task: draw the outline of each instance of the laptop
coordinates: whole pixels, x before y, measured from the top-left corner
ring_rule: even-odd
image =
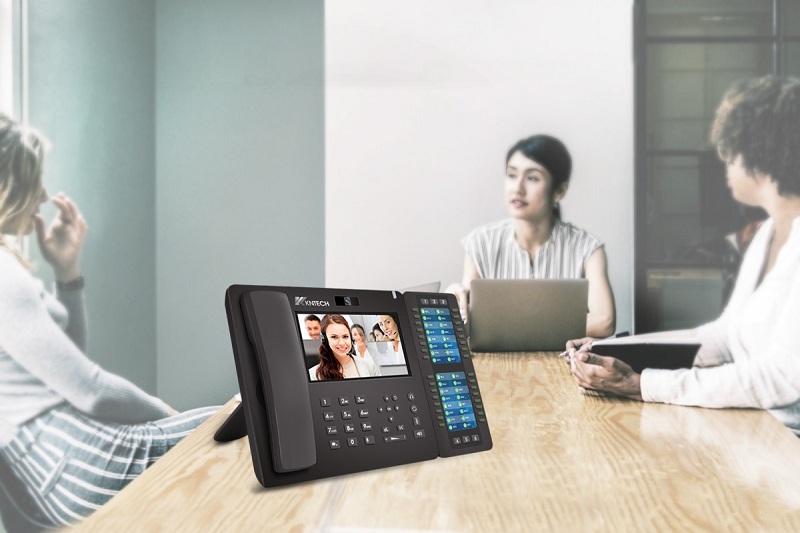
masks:
[[[401,291],[402,293],[409,292],[432,293],[437,293],[440,291],[441,281],[436,281],[427,283],[406,288]]]
[[[471,282],[469,308],[469,340],[471,350],[481,352],[544,351],[564,350],[567,340],[585,337],[588,308],[588,281],[584,279],[553,279],[541,280],[519,279],[510,280],[476,279]]]

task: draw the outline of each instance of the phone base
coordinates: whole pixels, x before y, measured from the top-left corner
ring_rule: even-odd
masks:
[[[245,418],[245,414],[243,408],[244,403],[242,401],[219,428],[214,435],[214,440],[218,442],[227,442],[239,439],[247,435],[247,430]]]

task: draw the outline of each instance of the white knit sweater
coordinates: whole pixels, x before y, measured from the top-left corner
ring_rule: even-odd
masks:
[[[168,417],[168,407],[161,400],[146,393],[126,379],[105,371],[85,356],[86,326],[83,291],[58,291],[58,299],[44,289],[42,282],[31,275],[8,250],[0,247],[0,448],[15,435],[20,425],[65,402],[94,418],[123,423],[138,423]]]

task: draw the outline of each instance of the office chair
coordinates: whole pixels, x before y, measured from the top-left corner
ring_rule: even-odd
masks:
[[[27,533],[43,531],[47,526],[47,521],[28,492],[24,484],[14,473],[4,458],[0,455],[0,516],[8,533]]]

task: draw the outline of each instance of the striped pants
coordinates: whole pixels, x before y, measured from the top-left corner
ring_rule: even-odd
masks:
[[[214,407],[199,408],[157,421],[134,425],[101,422],[87,417],[68,404],[53,409],[22,426],[14,439],[0,451],[16,476],[23,482],[38,510],[31,519],[43,527],[57,527],[75,524],[105,503],[218,409]]]

